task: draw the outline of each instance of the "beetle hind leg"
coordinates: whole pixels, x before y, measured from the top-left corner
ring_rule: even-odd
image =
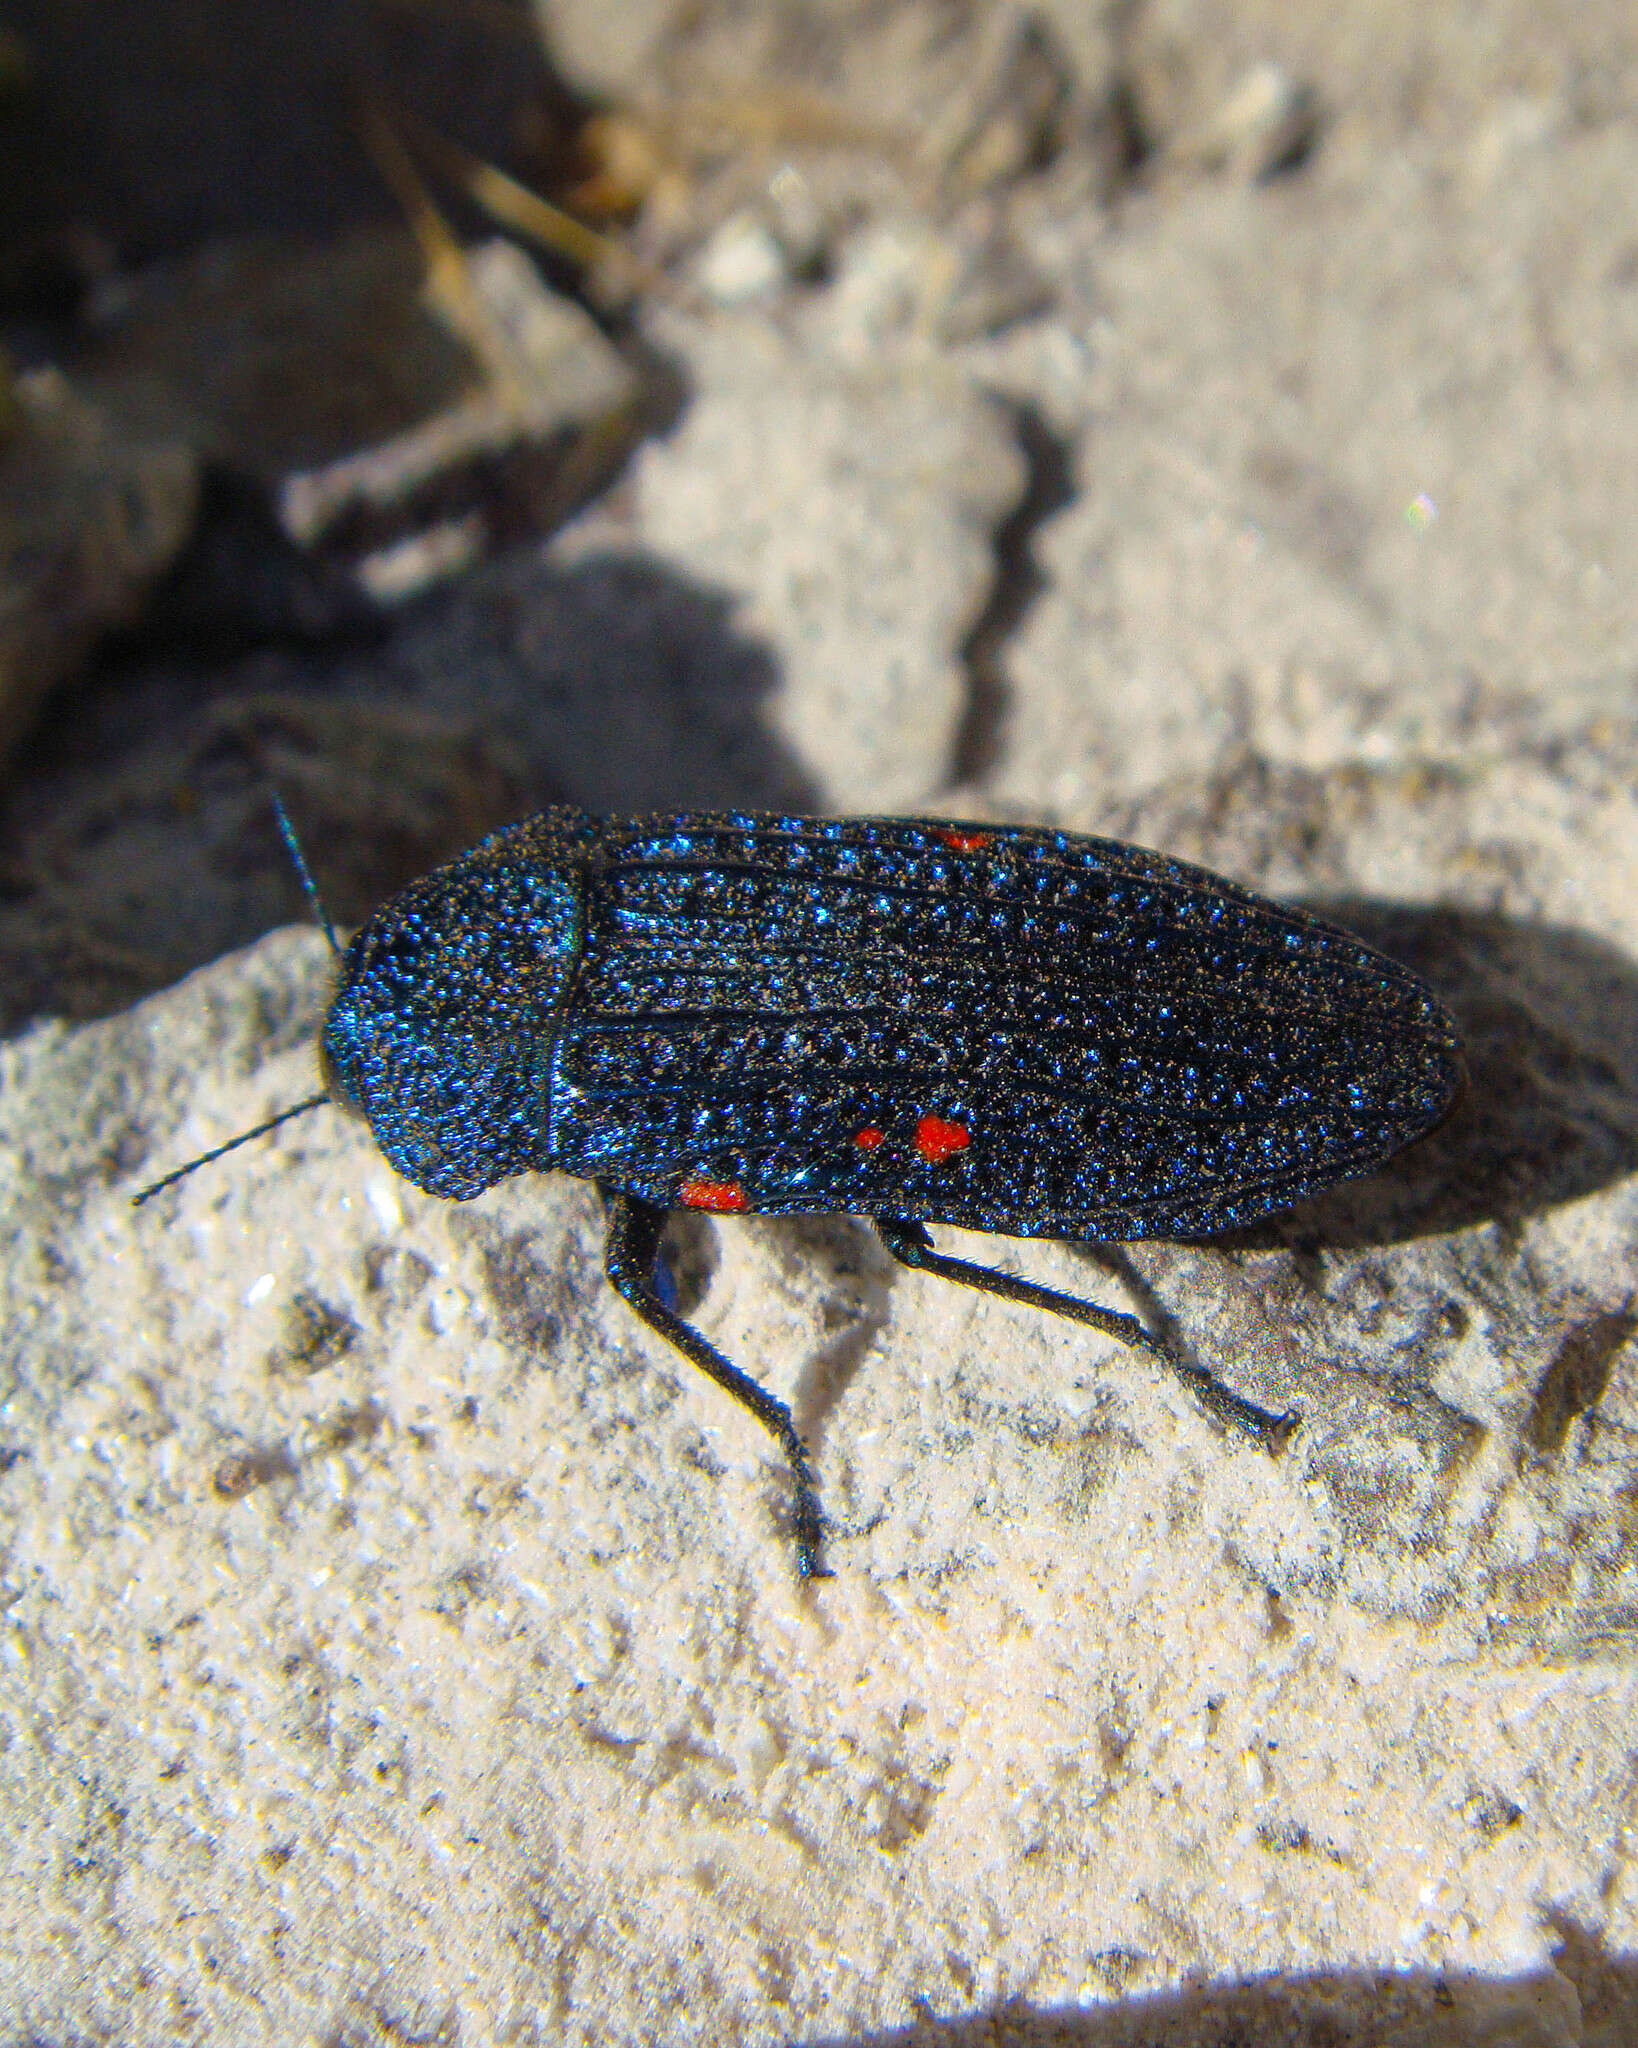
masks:
[[[807,1453],[788,1407],[738,1368],[659,1298],[654,1279],[655,1262],[667,1210],[631,1195],[599,1183],[608,1216],[604,1267],[609,1281],[637,1316],[701,1371],[749,1410],[779,1443],[791,1474],[794,1490],[794,1532],[800,1578],[829,1577],[818,1557],[825,1523]]]
[[[1252,1438],[1270,1453],[1278,1451],[1292,1434],[1298,1419],[1294,1412],[1272,1413],[1241,1397],[1129,1314],[1112,1310],[1045,1286],[936,1251],[925,1225],[910,1219],[878,1215],[871,1221],[891,1257],[912,1270],[927,1272],[1010,1301],[1064,1316],[1156,1357],[1181,1380],[1200,1405],[1217,1420]]]

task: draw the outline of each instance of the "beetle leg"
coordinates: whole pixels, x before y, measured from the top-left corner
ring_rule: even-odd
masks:
[[[1152,1334],[1134,1317],[1033,1282],[937,1252],[923,1223],[909,1219],[877,1216],[871,1220],[888,1252],[904,1266],[936,1275],[1006,1299],[1068,1317],[1158,1358],[1183,1381],[1200,1405],[1216,1419],[1248,1435],[1273,1454],[1289,1439],[1299,1418],[1292,1410],[1277,1415],[1244,1399],[1162,1339]]]
[[[604,1268],[611,1284],[640,1319],[753,1414],[780,1444],[791,1472],[795,1493],[794,1527],[799,1575],[804,1579],[829,1576],[818,1560],[824,1520],[807,1454],[788,1407],[731,1362],[659,1298],[654,1279],[655,1262],[667,1211],[645,1200],[599,1183],[608,1218]]]

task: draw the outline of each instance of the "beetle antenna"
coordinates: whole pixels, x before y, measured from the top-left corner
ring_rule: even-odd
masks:
[[[340,948],[333,925],[317,889],[294,827],[279,792],[275,789],[271,792],[280,832],[318,923],[326,936],[332,954],[339,956]]]
[[[132,1207],[141,1206],[153,1196],[235,1149],[274,1130],[285,1122],[331,1101],[329,1092],[321,1092],[303,1100],[222,1144],[198,1156],[145,1187],[132,1198]]]

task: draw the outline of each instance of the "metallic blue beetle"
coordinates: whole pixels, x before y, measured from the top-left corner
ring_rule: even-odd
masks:
[[[823,1520],[806,1454],[788,1411],[661,1300],[653,1270],[667,1210],[865,1215],[896,1260],[1087,1324],[1161,1356],[1218,1417],[1275,1448],[1294,1422],[1245,1402],[1126,1315],[934,1251],[926,1224],[1102,1241],[1205,1234],[1244,1223],[1377,1164],[1444,1118],[1462,1085],[1462,1057],[1453,1021],[1417,978],[1343,932],[1181,863],[1119,843],[1030,828],[724,813],[609,820],[557,808],[503,831],[406,889],[370,918],[346,948],[320,1048],[328,1098],[364,1117],[390,1163],[428,1193],[465,1200],[512,1173],[559,1169],[596,1182],[608,1205],[608,1277],[640,1317],[748,1407],[781,1443],[795,1483],[794,1539],[803,1576],[817,1572]]]

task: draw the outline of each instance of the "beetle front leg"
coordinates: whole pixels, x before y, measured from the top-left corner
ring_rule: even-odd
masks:
[[[909,1219],[879,1216],[871,1220],[888,1252],[909,1269],[928,1272],[993,1295],[1070,1318],[1160,1359],[1184,1384],[1211,1416],[1251,1437],[1272,1454],[1284,1446],[1299,1420],[1294,1411],[1274,1414],[1245,1399],[1149,1331],[1136,1318],[1022,1278],[1018,1278],[937,1251],[923,1223]]]
[[[753,1414],[780,1444],[791,1473],[795,1492],[794,1527],[799,1575],[805,1579],[828,1576],[818,1559],[825,1524],[807,1454],[788,1407],[731,1362],[659,1298],[654,1281],[654,1267],[667,1210],[599,1182],[608,1218],[604,1268],[611,1284],[639,1318]]]

